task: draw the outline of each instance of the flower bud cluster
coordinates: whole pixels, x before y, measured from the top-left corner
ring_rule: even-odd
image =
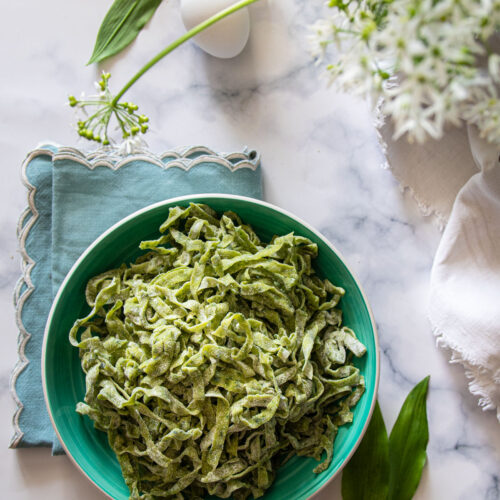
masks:
[[[87,97],[83,96],[79,99],[72,95],[68,96],[68,104],[77,110],[81,116],[77,122],[77,132],[83,138],[108,146],[112,141],[109,132],[110,121],[117,122],[117,127],[120,131],[123,139],[134,137],[147,132],[149,127],[149,117],[139,113],[137,104],[130,102],[121,102],[116,100],[109,90],[109,80],[112,74],[103,72],[100,80],[95,84],[100,94]]]

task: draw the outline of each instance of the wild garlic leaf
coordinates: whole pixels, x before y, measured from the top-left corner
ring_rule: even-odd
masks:
[[[356,452],[343,471],[342,482],[342,500],[386,500],[388,495],[389,475],[389,451],[388,436],[380,408],[377,401],[369,426],[363,439]]]
[[[141,30],[153,15],[160,4],[162,0],[115,0],[105,17],[100,27],[93,52],[91,57],[87,64],[98,62],[118,53],[133,41]]]
[[[426,460],[426,449],[429,437],[426,404],[426,398],[428,389],[429,375],[412,389],[402,407],[389,437],[389,454],[390,470],[389,493],[388,500],[411,500],[418,486]]]

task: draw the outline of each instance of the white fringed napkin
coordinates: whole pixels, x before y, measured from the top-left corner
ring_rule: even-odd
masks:
[[[426,214],[433,214],[441,226],[446,225],[432,266],[429,297],[429,319],[440,346],[452,350],[451,361],[461,363],[465,369],[471,393],[479,397],[479,403],[484,409],[495,410],[500,422],[500,171],[499,150],[481,140],[472,128],[467,135],[465,129],[452,131],[441,140],[428,143],[424,146],[409,145],[403,141],[389,141],[393,131],[385,124],[380,132],[386,144],[389,166],[403,187],[411,189],[416,201]]]

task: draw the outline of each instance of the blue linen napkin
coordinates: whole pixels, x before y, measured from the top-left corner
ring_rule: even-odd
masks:
[[[241,153],[217,154],[204,147],[194,147],[157,156],[146,152],[123,158],[101,152],[86,156],[75,149],[50,146],[44,146],[29,154],[23,166],[23,179],[29,191],[29,206],[19,219],[18,234],[23,264],[23,273],[15,292],[16,316],[19,329],[19,360],[12,373],[11,388],[18,407],[13,420],[15,434],[11,442],[11,447],[51,446],[54,454],[63,452],[49,420],[43,396],[41,377],[41,357],[44,329],[53,298],[68,271],[83,251],[103,232],[122,218],[150,204],[181,195],[211,192],[237,194],[262,199],[262,188],[259,158],[254,150]]]

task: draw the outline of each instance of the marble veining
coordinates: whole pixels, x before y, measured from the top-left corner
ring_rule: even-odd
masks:
[[[448,355],[437,348],[426,318],[426,304],[430,267],[441,234],[432,222],[421,215],[410,196],[403,193],[390,172],[381,168],[384,161],[366,104],[352,97],[337,94],[327,87],[307,51],[307,25],[316,19],[323,3],[303,0],[262,0],[251,9],[252,29],[249,45],[239,57],[229,61],[215,60],[189,43],[164,60],[130,91],[129,97],[151,118],[152,130],[147,140],[153,153],[191,144],[203,144],[217,151],[241,151],[245,145],[261,152],[266,200],[290,210],[316,227],[340,249],[363,284],[379,328],[381,352],[380,402],[389,430],[409,389],[427,374],[432,374],[428,404],[430,431],[428,461],[416,500],[499,500],[500,429],[493,413],[481,411],[467,389],[462,367],[448,364]],[[8,375],[16,360],[17,333],[11,296],[20,272],[15,233],[17,219],[26,204],[26,192],[20,181],[20,166],[27,152],[45,140],[80,148],[84,146],[70,126],[74,115],[64,104],[68,93],[93,92],[93,82],[102,68],[112,72],[112,88],[119,88],[137,68],[182,31],[177,1],[163,2],[151,23],[124,55],[96,68],[84,66],[93,45],[93,37],[110,2],[91,0],[83,3],[27,0],[4,5],[5,26],[0,35],[4,69],[0,73],[1,102],[0,145],[3,156],[0,189],[0,297],[3,345],[0,351],[0,430],[2,438],[0,480],[9,499],[44,498],[100,499],[104,497],[63,457],[49,458],[49,450],[7,450],[12,433],[11,420],[15,406],[8,392]],[[317,495],[318,500],[341,499],[339,478]]]

